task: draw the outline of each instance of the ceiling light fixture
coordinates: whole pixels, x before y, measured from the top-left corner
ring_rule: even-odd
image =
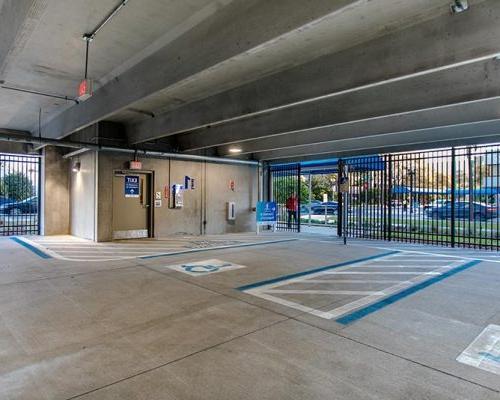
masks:
[[[76,173],[80,172],[81,166],[81,162],[79,161],[77,161],[73,164],[72,171]]]
[[[242,152],[242,149],[241,148],[231,147],[230,149],[229,147],[229,152],[233,154],[237,154]]]

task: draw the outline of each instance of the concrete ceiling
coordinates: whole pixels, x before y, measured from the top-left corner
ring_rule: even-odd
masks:
[[[450,13],[450,0],[313,0],[131,0],[104,28],[90,46],[90,76],[97,82],[94,96],[81,104],[0,89],[0,128],[37,132],[38,112],[42,108],[42,136],[62,138],[99,121],[113,121],[123,125],[123,134],[130,144],[186,153],[231,156],[230,147],[240,147],[242,157],[260,160],[287,160],[408,149],[412,148],[498,141],[496,130],[500,120],[500,62],[494,59],[500,52],[500,3],[496,0],[469,0],[470,10],[456,16]],[[5,37],[0,46],[0,79],[13,86],[73,97],[83,76],[85,44],[81,35],[91,30],[120,2],[116,0],[88,0],[84,2],[59,0],[0,0],[0,37]]]
[[[16,37],[7,54],[0,58],[0,78],[10,85],[68,96],[76,97],[78,85],[84,76],[85,43],[82,39],[83,34],[91,31],[119,2],[115,0],[92,0],[78,1],[56,0],[7,0],[0,12],[0,29],[13,31],[20,20],[10,23],[13,14],[17,14],[25,6],[25,14]],[[107,24],[92,43],[90,51],[89,76],[95,79],[98,87],[118,76],[146,56],[148,47],[158,46],[157,40],[164,45],[190,29],[203,19],[208,17],[229,1],[205,0],[131,0],[111,23]],[[38,119],[39,107],[43,109],[44,121],[68,106],[72,106],[73,102],[55,101],[0,89],[0,126],[31,130]]]

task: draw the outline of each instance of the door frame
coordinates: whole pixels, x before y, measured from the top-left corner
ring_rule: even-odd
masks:
[[[148,234],[147,238],[154,238],[154,227],[154,192],[155,172],[151,170],[141,170],[119,169],[113,169],[113,178],[117,175],[145,175],[149,185],[149,193],[150,204],[148,208],[147,214],[148,227],[147,225]],[[112,216],[112,224],[113,226],[114,209],[113,205]],[[112,198],[112,204],[114,204],[114,198]]]

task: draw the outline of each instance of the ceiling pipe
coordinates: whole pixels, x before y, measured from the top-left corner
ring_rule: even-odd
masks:
[[[69,153],[68,153],[64,155],[63,156],[64,159],[68,159],[81,154],[88,152],[90,150],[87,148],[81,148],[83,149],[78,149]]]
[[[0,88],[8,90],[13,91],[30,94],[40,96],[58,99],[74,102],[77,104],[79,103],[78,100],[67,96],[64,96],[36,90],[20,88],[20,87],[11,86],[4,84],[4,81],[0,81]]]
[[[0,131],[0,141],[12,142],[61,147],[71,148],[79,150],[106,152],[133,154],[137,153],[139,156],[155,158],[167,158],[191,161],[205,161],[217,163],[248,165],[259,165],[258,161],[225,158],[205,156],[193,155],[178,153],[144,150],[138,150],[130,148],[123,148],[111,146],[104,146],[96,144],[66,140],[61,140],[45,138],[40,138],[24,135]]]
[[[93,31],[89,33],[86,33],[83,38],[88,42],[94,40],[99,31],[125,6],[128,2],[130,0],[121,0],[119,4],[99,23],[97,27],[95,27]]]

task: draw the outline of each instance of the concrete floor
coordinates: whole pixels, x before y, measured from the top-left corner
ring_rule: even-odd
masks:
[[[188,245],[165,241],[153,245],[170,249],[161,257],[141,258],[147,251],[122,259],[77,261],[54,257],[46,259],[10,239],[0,239],[0,399],[318,399],[500,399],[500,376],[460,363],[455,360],[488,325],[500,325],[500,264],[492,258],[425,288],[347,325],[241,291],[235,288],[266,280],[385,253],[390,244],[355,242],[345,247],[329,237],[309,235],[297,236],[300,240],[266,243],[295,237],[289,235],[272,234],[257,239],[251,235],[215,237],[203,251],[178,253]],[[246,267],[193,277],[166,267],[216,258]],[[343,295],[310,293],[293,301],[318,310],[331,310]],[[472,251],[455,252],[451,255],[457,266],[480,256]],[[440,250],[419,248],[419,253],[403,253],[434,258]],[[348,266],[374,272],[379,264]],[[219,243],[232,243],[232,247],[220,248]],[[415,263],[401,266],[411,271]],[[186,243],[200,238],[186,238]],[[143,243],[129,243],[140,248]],[[94,250],[84,249],[87,256]],[[374,273],[371,279],[381,279]]]

